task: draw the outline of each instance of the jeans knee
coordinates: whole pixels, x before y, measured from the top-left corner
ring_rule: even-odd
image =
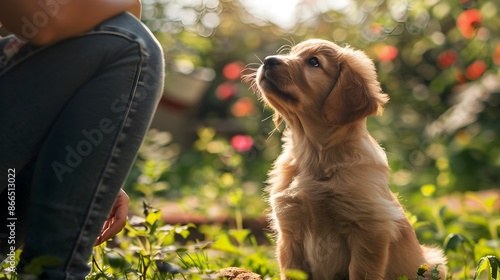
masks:
[[[129,46],[134,45],[139,47],[141,58],[141,73],[139,78],[138,89],[139,92],[143,91],[149,94],[154,93],[157,101],[161,94],[160,89],[163,88],[164,68],[165,68],[163,50],[160,43],[143,23],[129,13],[123,13],[103,23],[94,30],[94,32],[119,36],[129,41]],[[131,48],[136,52],[136,47]]]

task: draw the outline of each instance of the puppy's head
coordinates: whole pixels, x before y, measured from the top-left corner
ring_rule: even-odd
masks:
[[[275,109],[275,122],[279,123],[282,116],[287,122],[307,117],[314,119],[322,119],[324,124],[329,127],[343,126],[371,115],[382,113],[382,107],[388,100],[387,94],[382,93],[373,62],[363,52],[347,47],[341,47],[329,41],[314,39],[305,41],[293,47],[288,55],[268,56],[254,75],[247,75],[245,80],[252,83],[263,100]]]

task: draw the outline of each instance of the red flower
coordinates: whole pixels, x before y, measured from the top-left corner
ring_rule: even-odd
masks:
[[[478,60],[469,65],[466,69],[466,74],[465,72],[466,77],[470,80],[474,80],[478,78],[486,71],[487,67],[486,63],[484,61]]]
[[[398,56],[398,50],[396,47],[389,45],[384,45],[378,50],[377,55],[380,61],[387,62],[385,61],[390,61],[394,59]]]
[[[248,116],[253,114],[255,109],[254,102],[248,97],[242,97],[236,103],[235,102],[231,108],[231,110],[232,114],[237,117],[243,117]]]
[[[218,99],[222,100],[226,100],[232,97],[236,94],[236,90],[234,86],[228,83],[223,83],[216,88],[216,95]]]
[[[230,142],[233,148],[238,152],[245,152],[251,149],[253,145],[253,140],[250,136],[246,135],[234,135],[230,141]]]
[[[239,78],[240,76],[240,74],[244,67],[244,65],[242,62],[238,61],[227,64],[227,65],[224,66],[223,70],[223,74],[226,79],[230,80],[234,80]]]
[[[471,38],[475,35],[476,31],[476,29],[482,21],[482,17],[480,12],[476,9],[469,9],[471,10],[466,10],[460,14],[457,20],[457,26],[460,31],[465,38]]]
[[[453,50],[447,50],[440,54],[437,58],[437,62],[439,67],[444,69],[449,67],[457,61],[457,53]]]

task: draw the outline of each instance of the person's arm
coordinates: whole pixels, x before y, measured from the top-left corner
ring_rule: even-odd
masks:
[[[109,18],[125,11],[130,11],[140,18],[140,0],[41,0],[37,1],[31,0],[0,0],[0,21],[6,29],[36,45],[43,45],[53,43],[71,37],[88,30]]]
[[[130,8],[127,11],[134,15],[136,18],[141,19],[142,13],[142,9],[141,0],[136,0],[136,4],[134,5]]]

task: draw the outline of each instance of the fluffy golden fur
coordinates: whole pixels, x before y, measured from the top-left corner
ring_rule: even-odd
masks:
[[[303,42],[293,47],[287,55],[268,56],[260,67],[244,77],[244,81],[249,82],[261,99],[275,110],[274,120],[278,125],[283,119],[287,125],[283,134],[283,150],[269,174],[268,185],[269,200],[272,210],[271,218],[277,241],[277,256],[281,271],[281,279],[285,279],[284,270],[299,269],[308,273],[310,278],[316,280],[345,279],[397,279],[400,275],[413,279],[420,265],[427,264],[431,270],[438,264],[441,279],[445,279],[446,260],[441,250],[420,245],[401,205],[388,187],[389,168],[385,152],[371,136],[366,128],[366,117],[381,114],[388,97],[381,90],[373,62],[361,51],[339,46],[329,41],[316,39]]]

